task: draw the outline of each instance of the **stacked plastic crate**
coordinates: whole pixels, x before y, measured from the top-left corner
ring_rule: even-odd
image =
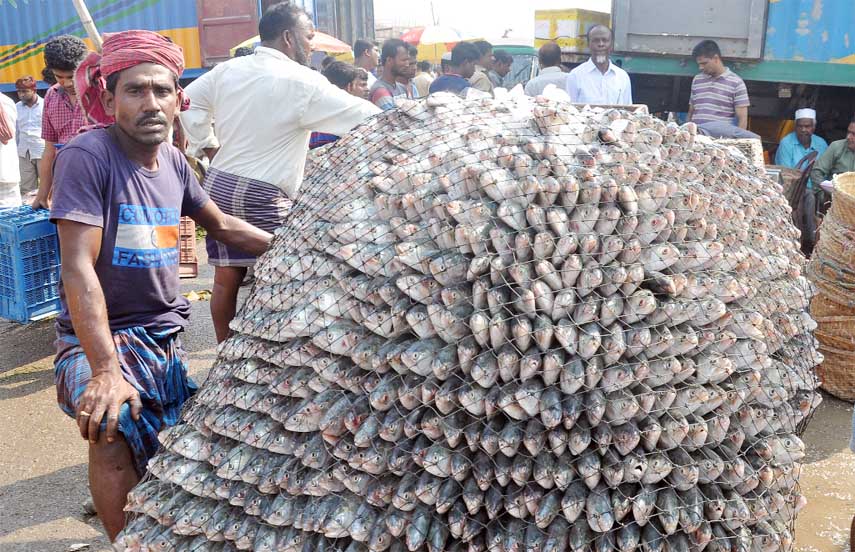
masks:
[[[35,211],[27,206],[0,210],[0,317],[23,323],[34,321],[56,314],[60,308],[58,285],[60,277],[60,255],[58,239],[55,226],[49,221],[49,212],[45,210]]]
[[[198,274],[198,263],[196,253],[196,238],[195,223],[190,217],[181,217],[180,222],[179,257],[179,274],[181,278],[195,278]]]

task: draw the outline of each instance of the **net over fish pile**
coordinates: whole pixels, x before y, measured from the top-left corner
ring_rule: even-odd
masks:
[[[735,151],[695,136],[693,126],[668,125],[650,116],[524,99],[467,101],[439,93],[375,117],[314,159],[291,217],[257,265],[257,281],[205,384],[179,425],[163,433],[164,450],[149,464],[151,476],[129,494],[129,522],[119,541],[126,550],[542,551],[771,552],[793,548],[792,521],[804,501],[796,486],[805,447],[796,434],[819,401],[813,369],[818,360],[796,232],[780,188]]]

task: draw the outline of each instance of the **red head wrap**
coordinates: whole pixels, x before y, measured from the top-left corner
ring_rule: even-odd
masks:
[[[180,77],[184,69],[183,49],[169,39],[155,32],[144,30],[132,30],[106,35],[103,43],[102,54],[91,52],[76,70],[74,77],[76,89],[81,102],[90,119],[97,123],[110,124],[114,122],[112,117],[107,115],[101,102],[101,92],[106,89],[106,78],[113,74],[143,63],[157,64],[165,67]],[[179,87],[178,91],[181,102],[182,111],[189,108],[189,101],[184,97],[183,90]]]
[[[15,83],[16,89],[27,89],[36,90],[36,83],[35,79],[31,76],[26,76],[16,80]]]

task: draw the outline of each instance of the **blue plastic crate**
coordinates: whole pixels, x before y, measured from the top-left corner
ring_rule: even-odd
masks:
[[[58,287],[60,276],[60,255],[58,238],[55,226],[49,220],[49,212],[45,210],[35,211],[27,206],[0,210],[0,317],[24,323],[41,319],[59,312],[60,304]]]

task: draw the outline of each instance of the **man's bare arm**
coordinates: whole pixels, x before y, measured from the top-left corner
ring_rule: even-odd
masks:
[[[746,130],[748,125],[748,106],[743,106],[741,107],[736,107],[735,110],[738,122],[737,125],[740,129]]]
[[[52,187],[53,173],[53,165],[56,155],[56,148],[53,142],[46,141],[42,158],[39,161],[39,186],[37,195],[31,206],[35,209],[41,208],[50,209],[50,196]]]
[[[687,115],[687,122],[691,122],[693,119],[694,112],[694,108],[690,103]]]
[[[206,229],[211,237],[225,244],[257,256],[263,254],[268,248],[273,235],[242,220],[224,213],[218,208],[214,202],[209,200],[205,206],[191,216],[196,222]]]
[[[124,402],[130,401],[133,418],[138,418],[141,407],[139,393],[122,376],[113,339],[110,330],[104,293],[95,270],[95,263],[99,254],[102,237],[102,228],[65,220],[59,220],[58,231],[63,258],[62,267],[62,279],[67,303],[75,333],[80,342],[89,363],[92,376],[78,404],[77,421],[81,436],[91,442],[97,442],[101,420],[107,415],[107,437],[110,442],[114,441],[117,431],[119,410]]]

